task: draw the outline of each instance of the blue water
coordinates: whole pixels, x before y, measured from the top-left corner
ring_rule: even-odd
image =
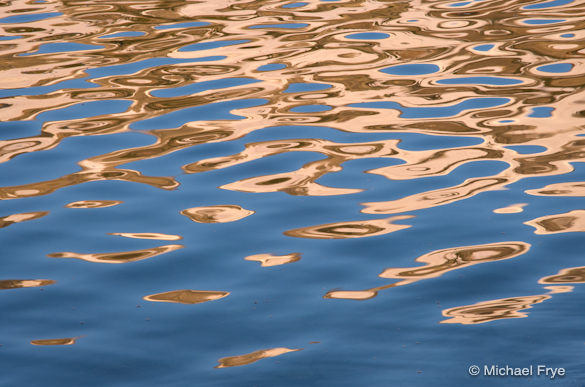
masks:
[[[286,66],[285,64],[281,64],[275,63],[273,64],[268,64],[260,66],[257,69],[257,71],[271,71],[278,70],[286,68]]]
[[[385,39],[389,37],[390,37],[390,35],[385,33],[381,33],[370,32],[366,33],[357,33],[344,36],[349,39],[366,40],[372,40]]]
[[[405,64],[403,65],[397,65],[382,69],[380,71],[387,74],[396,75],[424,75],[438,72],[440,70],[439,66],[432,64]]]
[[[1,386],[397,386],[583,386],[585,381],[583,311],[585,304],[584,233],[583,90],[579,50],[560,43],[578,44],[580,5],[571,1],[420,3],[372,1],[262,2],[136,2],[103,0],[99,2],[14,2],[1,7],[0,126],[0,226]],[[489,366],[534,367],[532,377],[484,375]],[[554,378],[536,373],[539,365],[564,368],[567,374]],[[469,375],[473,365],[480,366],[480,376]]]
[[[284,92],[285,93],[292,93],[305,92],[318,91],[327,89],[331,88],[331,86],[327,84],[307,83],[291,83],[288,87]]]
[[[537,67],[537,70],[550,73],[564,73],[569,72],[573,68],[573,64],[567,63],[557,63],[553,64],[545,65]]]
[[[297,2],[293,3],[289,3],[282,6],[282,8],[297,8],[302,7],[308,4],[307,2]]]
[[[50,12],[48,13],[37,13],[8,16],[6,17],[0,18],[0,23],[2,24],[25,23],[38,21],[51,18],[64,14],[60,12]]]

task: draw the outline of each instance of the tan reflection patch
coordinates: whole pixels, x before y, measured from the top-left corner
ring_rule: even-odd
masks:
[[[300,253],[293,253],[291,254],[283,255],[279,256],[270,254],[258,254],[249,256],[244,258],[244,260],[251,261],[256,261],[260,262],[262,267],[267,267],[281,265],[299,261],[301,257]]]
[[[181,214],[186,216],[195,222],[202,223],[221,223],[237,221],[253,214],[254,214],[254,211],[243,209],[242,207],[235,205],[217,205],[219,206],[195,207],[181,211]]]
[[[144,300],[156,302],[165,302],[187,304],[196,304],[219,299],[228,296],[230,292],[214,291],[181,290],[166,292],[145,296]]]
[[[230,367],[247,365],[255,362],[262,359],[266,358],[279,356],[286,353],[300,351],[303,349],[293,349],[281,347],[277,348],[267,349],[261,350],[246,354],[237,356],[227,357],[222,358],[218,360],[219,364],[214,368],[223,368]]]
[[[185,246],[176,244],[178,245],[169,245],[161,246],[149,249],[138,250],[122,252],[90,254],[83,254],[71,252],[61,252],[48,254],[48,257],[55,258],[72,258],[79,259],[91,262],[117,264],[133,262],[142,260],[183,248]]]

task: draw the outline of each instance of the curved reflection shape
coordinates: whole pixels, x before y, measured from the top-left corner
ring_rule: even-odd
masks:
[[[357,300],[359,301],[373,298],[377,296],[379,290],[383,290],[383,288],[376,288],[375,290],[373,289],[357,291],[331,291],[327,292],[324,298],[329,299],[338,299]]]
[[[51,285],[57,282],[53,280],[39,279],[37,280],[0,280],[0,289],[11,289],[22,288],[37,287]]]
[[[484,179],[468,179],[462,184],[458,186],[427,192],[416,194],[397,200],[381,202],[362,203],[366,207],[360,212],[370,214],[393,214],[418,210],[449,204],[457,201],[469,198],[485,191],[500,188],[505,180],[494,178],[486,178]]]
[[[260,262],[262,267],[268,267],[281,265],[296,262],[301,259],[301,253],[292,253],[284,255],[262,254],[258,254],[245,257],[244,260],[251,261],[255,261]]]
[[[425,266],[409,268],[387,268],[378,277],[385,278],[400,279],[401,281],[381,286],[363,290],[333,290],[326,293],[323,298],[329,299],[366,300],[376,297],[380,291],[406,285],[412,284],[422,280],[438,277],[450,271],[482,263],[513,258],[526,253],[530,247],[529,243],[521,242],[502,242],[491,244],[459,247],[434,251],[416,258],[417,262],[425,263]]]
[[[585,197],[585,182],[569,182],[565,183],[560,183],[548,185],[541,189],[526,190],[525,192],[531,195],[542,196],[558,196],[581,197]]]
[[[51,339],[47,339],[31,340],[30,342],[32,345],[43,346],[66,345],[70,345],[75,344],[75,343],[78,338],[76,337],[74,338],[67,338]]]
[[[3,217],[0,217],[0,228],[6,227],[13,224],[36,219],[46,216],[50,212],[46,211],[42,211],[40,212],[19,213]]]
[[[120,236],[128,238],[141,239],[164,240],[172,241],[173,240],[180,240],[184,237],[177,235],[158,233],[107,233],[110,235]]]
[[[412,218],[414,216],[406,215],[383,219],[356,221],[331,223],[317,226],[306,227],[293,230],[285,231],[285,235],[293,237],[317,239],[336,239],[357,238],[377,236],[382,235],[412,227],[408,225],[393,224],[392,222]]]
[[[529,204],[525,203],[520,203],[516,204],[512,204],[508,206],[500,208],[493,210],[494,213],[499,214],[507,214],[518,213],[523,212],[523,207],[527,206]]]
[[[300,351],[303,349],[301,348],[297,349],[293,349],[282,347],[278,347],[276,348],[266,349],[255,351],[247,354],[236,356],[220,358],[218,361],[219,364],[214,368],[225,368],[230,367],[247,365],[255,362],[262,359],[279,356],[286,353]]]
[[[542,235],[547,234],[553,234],[569,232],[585,232],[585,210],[576,210],[565,213],[553,215],[549,215],[541,217],[526,222],[524,223],[535,228],[534,233]]]
[[[425,265],[421,267],[407,268],[390,268],[385,270],[379,276],[383,278],[390,278],[412,280],[418,280],[438,277],[450,271],[482,263],[514,258],[527,252],[530,248],[530,244],[523,242],[499,242],[499,243],[476,245],[452,248],[434,251],[416,258],[415,262],[424,263]]]
[[[110,207],[118,205],[122,203],[122,201],[108,200],[84,200],[82,201],[78,201],[69,203],[64,207],[71,208],[103,208]]]
[[[71,258],[84,260],[90,262],[116,264],[126,263],[139,261],[177,250],[183,248],[183,245],[166,245],[148,249],[138,250],[122,252],[90,254],[83,254],[71,252],[60,252],[48,254],[48,257],[55,258]]]
[[[540,284],[549,284],[553,285],[557,284],[578,283],[585,283],[585,266],[581,267],[576,267],[572,268],[562,269],[558,274],[542,278],[539,281]]]
[[[532,308],[532,306],[551,298],[551,295],[540,295],[519,297],[507,298],[490,301],[481,302],[471,305],[447,309],[443,311],[443,316],[450,318],[440,323],[461,324],[467,325],[470,324],[480,324],[502,319],[521,318],[527,317],[527,313],[522,313],[522,311]]]
[[[172,291],[149,295],[142,298],[145,300],[155,302],[163,302],[187,304],[196,304],[219,299],[228,296],[230,292],[214,291],[181,290],[175,290],[177,291]]]
[[[218,206],[196,207],[184,210],[179,213],[186,216],[196,223],[223,223],[236,221],[242,219],[255,213],[254,211],[243,209],[242,207],[235,205],[216,205]]]

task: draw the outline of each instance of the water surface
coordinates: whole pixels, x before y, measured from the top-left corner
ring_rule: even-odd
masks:
[[[306,1],[112,1],[66,0],[39,2],[19,0],[0,3],[0,233],[3,264],[0,279],[2,385],[107,386],[472,386],[583,386],[585,379],[584,283],[585,179],[585,64],[584,3],[577,1]],[[472,377],[467,372],[470,365],[565,367],[565,377]]]

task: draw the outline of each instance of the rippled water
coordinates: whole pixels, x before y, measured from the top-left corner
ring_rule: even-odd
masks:
[[[293,2],[217,0],[211,1],[16,0],[0,2],[0,228],[2,267],[0,278],[2,385],[133,386],[342,386],[585,385],[584,285],[585,171],[585,2],[579,0],[527,1],[390,1],[354,0]],[[522,367],[541,365],[566,368],[565,377],[471,377],[467,370],[471,364]]]

